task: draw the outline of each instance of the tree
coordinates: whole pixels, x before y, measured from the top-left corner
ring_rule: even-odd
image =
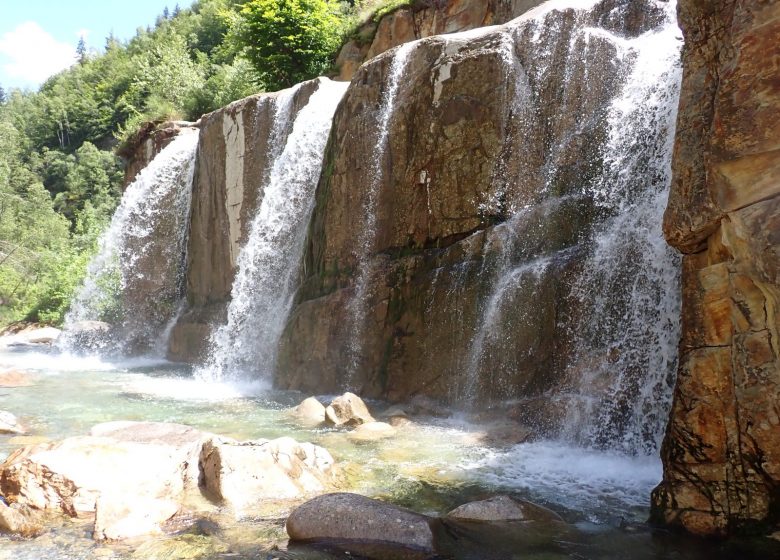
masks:
[[[338,3],[332,0],[249,0],[240,10],[237,25],[234,29],[235,36],[240,46],[244,48],[247,57],[257,71],[262,82],[272,89],[289,87],[298,82],[315,77],[328,69],[334,53],[341,43],[342,29]]]
[[[88,54],[85,40],[83,34],[79,39],[76,50],[76,55],[78,62],[82,65],[86,63],[88,59]]]
[[[7,96],[5,91],[1,84],[0,86],[0,104],[2,104],[6,102],[7,100]]]
[[[166,20],[170,19],[170,14],[169,10],[167,6],[165,6],[163,11],[162,18]]]
[[[172,15],[175,19],[177,17],[180,15],[181,11],[179,4],[177,3],[174,8]]]

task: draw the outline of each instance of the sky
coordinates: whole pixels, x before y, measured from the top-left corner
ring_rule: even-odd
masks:
[[[0,84],[4,89],[19,88],[37,89],[48,77],[75,63],[75,50],[80,37],[84,36],[87,48],[102,51],[107,36],[112,32],[118,40],[128,40],[134,35],[137,28],[153,25],[157,16],[161,14],[166,6],[172,12],[177,0],[0,0]],[[178,0],[181,8],[191,6],[192,0]]]

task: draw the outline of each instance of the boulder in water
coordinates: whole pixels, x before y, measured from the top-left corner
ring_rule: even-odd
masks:
[[[22,435],[27,432],[19,422],[15,415],[6,411],[0,411],[0,434],[15,434]]]
[[[446,517],[463,520],[480,521],[516,521],[563,522],[562,518],[555,512],[546,508],[530,502],[514,499],[508,496],[501,495],[484,500],[472,502],[459,506],[448,513]]]
[[[35,445],[22,448],[10,455],[0,468],[0,491],[9,501],[28,505],[38,509],[59,511],[73,517],[90,514],[95,511],[97,500],[102,496],[111,496],[121,500],[142,497],[176,500],[188,484],[194,485],[190,465],[197,465],[197,457],[204,434],[186,426],[160,423],[113,422],[94,427],[92,436],[71,437],[59,442]]]
[[[374,422],[375,420],[362,399],[351,392],[347,392],[342,395],[334,399],[326,409],[326,420],[330,423],[336,426],[354,426],[369,422]]]
[[[288,436],[272,440],[261,440],[240,442],[226,438],[214,437],[203,444],[199,460],[202,484],[212,497],[223,502],[240,513],[253,503],[270,499],[291,499],[326,490],[334,481],[335,471],[333,458],[326,449],[309,443],[300,443]]]
[[[45,531],[37,513],[27,506],[19,504],[15,504],[8,506],[0,500],[0,532],[15,534],[25,537],[34,537],[39,535]]]
[[[98,497],[96,504],[96,512],[93,536],[94,540],[120,540],[150,534],[160,533],[162,524],[173,517],[180,510],[180,505],[175,501],[168,499],[161,499],[144,496],[114,496],[106,494]]]
[[[298,422],[307,426],[316,426],[325,422],[326,418],[326,408],[314,397],[309,397],[303,401],[297,406],[290,410],[290,416]]]
[[[392,437],[397,433],[394,427],[387,423],[381,422],[367,422],[356,427],[353,431],[348,434],[349,439],[359,441],[372,441]]]
[[[291,541],[369,541],[385,543],[427,551],[432,551],[434,547],[433,534],[428,517],[396,506],[356,494],[346,493],[336,493],[320,496],[306,502],[294,510],[287,519],[286,528]]]

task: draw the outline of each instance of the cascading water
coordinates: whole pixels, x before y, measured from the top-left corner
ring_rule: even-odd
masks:
[[[324,153],[335,111],[348,85],[322,78],[307,104],[298,114],[283,149],[273,161],[264,189],[261,204],[252,221],[248,238],[238,257],[238,270],[233,284],[231,301],[228,310],[227,322],[213,330],[209,343],[208,361],[195,373],[199,378],[212,381],[241,378],[260,369],[263,378],[270,378],[276,359],[277,344],[292,303],[297,273],[303,250],[306,230],[314,204],[314,193],[321,171]],[[281,130],[287,126],[294,91],[288,91],[278,99],[271,146],[282,138]]]
[[[580,244],[589,253],[572,283],[571,306],[578,309],[576,323],[569,328],[573,344],[565,381],[552,392],[567,396],[570,408],[563,428],[564,436],[579,443],[631,453],[645,453],[658,449],[670,400],[678,337],[679,297],[679,261],[662,237],[661,221],[670,182],[670,163],[680,79],[679,52],[681,41],[676,23],[674,2],[658,2],[653,5],[666,17],[664,23],[634,38],[619,36],[594,25],[587,11],[595,3],[584,2],[577,16],[583,23],[570,38],[562,87],[564,100],[577,70],[594,39],[612,45],[619,87],[606,111],[606,137],[599,155],[598,173],[584,178],[562,198],[555,190],[561,185],[560,162],[568,156],[566,144],[554,145],[546,153],[541,176],[542,193],[532,208],[551,219],[560,206],[576,199],[592,201],[595,220],[588,238]],[[482,272],[492,286],[481,302],[469,352],[467,377],[457,400],[463,404],[475,403],[482,385],[507,398],[522,392],[515,371],[522,361],[534,358],[516,345],[518,337],[530,339],[526,346],[537,353],[547,335],[535,321],[537,307],[554,298],[541,295],[554,277],[553,265],[577,247],[535,257],[528,213],[508,196],[500,197],[512,215],[494,236],[501,247]],[[515,133],[509,140],[514,150],[506,157],[521,161],[501,167],[507,191],[512,191],[512,168],[522,177],[524,165],[517,140],[539,125],[538,108],[527,98],[528,82],[545,83],[550,65],[543,60],[555,50],[546,41],[557,32],[544,20],[548,12],[541,9],[517,25],[538,48],[540,62],[519,74],[513,119]]]
[[[579,406],[570,407],[568,435],[588,444],[633,453],[653,453],[659,449],[670,405],[677,360],[680,309],[679,290],[680,258],[663,239],[661,229],[671,178],[671,161],[681,75],[679,52],[682,43],[675,17],[675,2],[669,2],[665,9],[667,20],[663,29],[629,40],[615,39],[618,46],[633,63],[620,95],[611,104],[609,115],[609,136],[604,153],[605,175],[591,185],[593,194],[600,206],[610,215],[593,236],[595,245],[572,294],[583,306],[580,320],[575,327],[578,340],[572,365],[574,393],[581,396]]]
[[[58,343],[59,349],[69,352],[109,352],[113,354],[147,353],[167,347],[160,339],[170,331],[166,327],[176,313],[182,294],[195,158],[199,135],[197,130],[184,128],[168,146],[164,148],[127,188],[107,230],[100,236],[98,252],[88,266],[87,275],[66,316],[64,332]],[[104,328],[84,330],[85,322],[103,321],[109,325]]]
[[[377,127],[376,147],[373,152],[373,158],[369,169],[368,184],[364,206],[364,220],[359,233],[357,246],[360,253],[356,255],[358,272],[355,282],[354,293],[349,302],[349,316],[351,323],[351,334],[349,338],[349,368],[346,379],[346,385],[351,385],[359,365],[361,350],[361,332],[366,314],[369,285],[372,273],[371,256],[374,243],[377,218],[376,210],[383,174],[383,159],[386,154],[391,118],[395,109],[395,101],[409,57],[415,47],[415,43],[405,43],[395,51],[391,65],[387,87],[383,93]]]

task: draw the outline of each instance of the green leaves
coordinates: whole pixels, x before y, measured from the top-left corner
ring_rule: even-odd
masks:
[[[259,79],[271,90],[281,89],[324,73],[329,67],[343,36],[343,22],[339,15],[340,5],[336,2],[328,0],[251,0],[243,5],[233,32],[248,59],[257,71]]]

